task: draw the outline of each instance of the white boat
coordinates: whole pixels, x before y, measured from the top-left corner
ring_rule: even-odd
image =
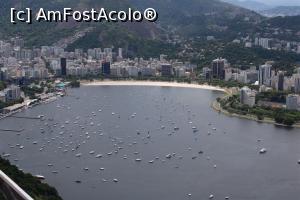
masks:
[[[36,178],[40,180],[45,180],[45,177],[41,175],[35,175]]]
[[[171,154],[167,154],[166,157],[166,158],[170,159],[172,157]]]
[[[260,154],[264,154],[268,151],[264,148],[263,148],[259,151]]]
[[[138,158],[134,160],[137,162],[141,162],[142,160]]]
[[[10,156],[10,154],[4,154],[3,157],[6,158]]]

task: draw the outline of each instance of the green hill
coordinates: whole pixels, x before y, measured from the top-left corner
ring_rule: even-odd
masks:
[[[199,36],[214,35],[223,38],[231,37],[230,39],[234,38],[239,32],[246,32],[253,31],[254,25],[263,19],[261,16],[254,12],[243,8],[237,7],[227,3],[216,0],[188,0],[190,1],[182,0],[128,0],[139,8],[153,7],[160,13],[159,21],[164,27],[168,27],[175,30],[179,34],[187,36]]]
[[[82,10],[94,8],[97,9],[104,7],[109,10],[121,10],[130,7],[126,1],[127,0],[116,0],[112,1],[108,0],[82,0],[78,1],[68,0],[52,0],[54,1],[42,0],[37,1],[31,0],[12,0],[12,1],[4,1],[0,8],[0,24],[2,28],[0,30],[0,37],[9,37],[13,35],[24,37],[28,46],[50,45],[58,41],[59,39],[74,35],[76,31],[78,31],[88,27],[96,27],[96,28],[104,26],[110,26],[117,27],[126,34],[130,33],[136,37],[147,39],[151,39],[156,38],[159,32],[153,24],[149,23],[143,23],[132,25],[128,23],[111,23],[107,24],[99,23],[78,23],[70,20],[69,22],[34,22],[30,25],[24,23],[12,24],[10,22],[10,8],[14,7],[17,8],[23,8],[30,7],[35,13],[38,8],[43,8],[46,10],[63,10],[63,8],[68,7],[72,8],[75,10]]]
[[[281,18],[268,19],[252,11],[242,8],[217,0],[108,0],[81,0],[77,1],[73,0],[10,0],[1,2],[0,11],[0,38],[8,38],[14,35],[18,35],[23,37],[27,46],[34,46],[49,45],[53,44],[61,39],[72,37],[75,33],[92,27],[87,34],[68,45],[69,50],[76,48],[109,47],[111,46],[124,48],[129,56],[156,56],[160,53],[165,53],[169,55],[171,51],[178,47],[166,43],[167,39],[175,35],[184,38],[206,37],[211,35],[223,41],[229,42],[236,38],[243,36],[252,36],[258,32],[271,37],[277,37],[281,39],[285,39],[284,35],[272,35],[273,28],[278,28],[291,29],[296,37],[299,38],[296,34],[299,30],[299,21],[297,17]],[[94,8],[98,9],[102,7],[119,10],[130,7],[142,10],[149,7],[155,8],[159,14],[158,23],[152,23],[147,22],[139,23],[97,23],[93,22],[87,23],[79,23],[72,21],[60,23],[35,22],[31,25],[23,24],[14,25],[9,22],[10,12],[10,7],[23,8],[29,7],[35,10],[42,7],[48,10],[61,10],[65,7],[69,7],[78,10],[82,10]]]
[[[0,170],[1,170],[14,181],[25,191],[33,198],[37,200],[62,200],[55,188],[52,187],[44,183],[43,183],[36,178],[29,174],[26,174],[20,171],[19,171],[17,167],[10,164],[9,161],[5,160],[0,157]],[[0,199],[3,200],[10,200],[5,198],[5,194],[1,191],[1,187],[0,189]]]
[[[74,31],[79,30],[87,26],[99,27],[104,23],[76,23],[72,22],[66,23],[35,23],[32,25],[20,24],[14,25],[9,23],[9,12],[11,7],[22,8],[30,7],[34,10],[41,7],[47,10],[61,10],[65,7],[82,10],[86,9],[103,7],[111,9],[122,9],[130,7],[134,8],[143,9],[149,7],[155,8],[159,14],[159,22],[163,28],[170,27],[180,34],[187,36],[210,35],[224,35],[224,32],[235,35],[240,26],[244,30],[252,27],[253,23],[258,21],[262,18],[253,12],[248,10],[236,7],[226,3],[215,0],[189,0],[189,3],[185,0],[94,0],[82,0],[78,1],[68,0],[52,0],[54,1],[42,0],[37,1],[31,0],[12,0],[4,2],[0,9],[0,24],[2,28],[0,31],[0,36],[15,35],[20,35],[26,38],[28,45],[33,45],[50,44],[61,38],[74,34]],[[118,27],[121,31],[124,30],[124,34],[130,33],[136,37],[146,39],[161,39],[162,30],[158,28],[156,24],[150,23],[118,23],[113,25]]]

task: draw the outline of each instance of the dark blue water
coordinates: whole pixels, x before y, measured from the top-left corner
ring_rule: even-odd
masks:
[[[204,90],[162,87],[116,86],[84,86],[79,89],[69,90],[69,95],[52,103],[35,107],[18,114],[18,116],[30,116],[45,115],[45,121],[38,120],[7,118],[0,121],[0,128],[25,129],[20,134],[9,132],[0,132],[0,152],[12,154],[8,159],[26,172],[45,175],[47,183],[56,187],[62,197],[66,200],[80,200],[84,199],[95,200],[162,200],[207,199],[212,193],[215,199],[224,199],[228,195],[230,199],[245,200],[294,200],[300,197],[300,165],[296,164],[300,157],[300,129],[285,129],[266,124],[235,118],[231,118],[214,112],[210,106],[211,102],[222,93]],[[267,154],[258,154],[261,148],[267,148]],[[95,158],[99,154],[103,154],[102,158]],[[194,132],[192,127],[197,128],[198,132]],[[165,158],[171,153],[171,159]],[[141,159],[140,163],[134,160]],[[75,156],[82,153],[81,157]],[[117,183],[112,180],[117,179]]]

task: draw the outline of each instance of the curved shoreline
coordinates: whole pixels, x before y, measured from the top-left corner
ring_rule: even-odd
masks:
[[[283,124],[279,124],[275,122],[276,121],[270,118],[266,118],[262,120],[258,120],[256,116],[248,114],[246,115],[242,115],[234,113],[231,113],[226,110],[223,109],[217,101],[218,100],[216,100],[212,102],[211,106],[215,111],[223,114],[229,117],[234,117],[242,119],[245,119],[258,122],[259,123],[273,124],[273,125],[282,127],[291,128],[300,128],[300,123],[297,123],[292,126],[288,126]]]
[[[104,80],[104,81],[82,82],[81,83],[82,85],[87,86],[149,86],[164,87],[168,87],[187,88],[192,88],[199,89],[210,90],[219,91],[227,93],[226,89],[220,87],[212,86],[204,84],[201,85],[193,83],[189,84],[189,83],[167,82],[159,81],[130,81],[132,80],[124,81],[108,81]]]
[[[167,82],[159,81],[137,81],[133,80],[123,81],[117,81],[106,80],[102,81],[96,81],[90,82],[82,81],[81,84],[85,86],[146,86],[167,87],[188,88],[200,89],[218,91],[224,92],[225,94],[230,95],[231,93],[230,89],[223,88],[215,86],[212,86],[204,84],[200,85],[195,83],[188,84],[190,83]],[[258,120],[256,116],[252,115],[241,115],[233,113],[229,113],[229,112],[221,108],[221,107],[217,101],[216,100],[211,103],[211,107],[217,112],[219,112],[229,117],[236,117],[241,119],[245,119],[262,123],[272,124],[276,126],[287,127],[286,125],[276,123],[273,119],[269,118],[265,118],[264,120]],[[297,123],[290,127],[295,128],[300,128],[300,123]]]

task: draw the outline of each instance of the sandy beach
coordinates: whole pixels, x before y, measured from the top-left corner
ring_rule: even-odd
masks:
[[[80,84],[87,86],[150,86],[165,87],[169,87],[188,88],[203,89],[208,90],[212,90],[226,92],[225,89],[218,87],[207,85],[190,84],[186,83],[169,82],[165,82],[147,81],[133,81],[129,80],[131,81],[99,81],[87,82],[83,82]]]

